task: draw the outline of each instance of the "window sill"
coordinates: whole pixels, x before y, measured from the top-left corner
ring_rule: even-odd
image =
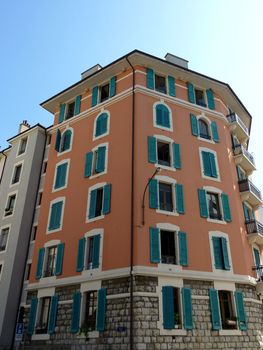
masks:
[[[92,278],[95,274],[95,276],[99,273],[97,272],[101,272],[101,268],[99,267],[98,268],[90,269],[85,269],[85,267],[83,271],[82,269],[81,275],[85,277],[89,278],[93,279]],[[99,266],[101,266],[101,262],[100,264]]]
[[[99,140],[100,139],[108,135],[109,135],[109,131],[106,132],[106,133],[96,136],[94,134],[93,139],[93,141]]]
[[[42,277],[39,279],[39,283],[44,284],[48,284],[56,281],[56,276],[51,276],[47,277]]]
[[[99,173],[96,173],[90,176],[89,179],[92,179],[97,178],[106,174],[107,172],[107,170],[104,171]]]
[[[95,217],[91,219],[86,218],[88,219],[86,219],[86,223],[89,223],[97,221],[102,219],[105,218],[105,215],[102,215]]]
[[[211,139],[201,138],[203,137],[198,136],[197,138],[198,140],[206,142],[211,144],[215,144],[215,142]]]
[[[161,168],[161,169],[175,172],[176,170],[176,169],[170,166],[160,165],[162,164],[156,163],[155,164],[156,169],[157,168]]]
[[[182,271],[182,266],[177,264],[178,265],[172,264],[159,263],[158,266],[158,270],[161,272],[170,272],[175,273],[179,271]]]
[[[48,334],[33,334],[31,339],[34,340],[48,340],[50,339],[50,335]]]
[[[217,177],[213,177],[205,175],[202,173],[202,178],[205,179],[218,182],[221,182],[221,180],[219,176]]]
[[[52,188],[52,193],[57,192],[66,188],[67,188],[67,184],[58,188]]]
[[[67,153],[71,151],[71,148],[62,152],[56,152],[58,157]]]
[[[90,331],[90,333],[89,331],[87,335],[86,335],[82,333],[81,333],[76,337],[80,339],[94,338],[98,338],[99,336],[99,332],[97,331]]]
[[[219,335],[226,336],[231,336],[242,335],[242,332],[241,331],[236,329],[232,330],[228,330],[224,329],[226,330],[219,330]]]
[[[160,327],[160,323],[158,324],[160,331],[160,335],[164,335],[177,336],[186,336],[187,334],[187,330],[183,329],[175,329],[167,330],[169,329],[164,329],[162,325]]]
[[[59,228],[51,230],[47,230],[46,234],[49,234],[63,230],[62,229],[62,227],[59,227]]]
[[[215,219],[207,218],[207,221],[213,223],[226,225],[227,224],[226,221]]]
[[[154,122],[154,127],[165,131],[173,132],[173,128],[171,127],[167,127],[159,125],[155,123]]]
[[[172,211],[168,211],[157,209],[156,208],[156,213],[161,214],[167,215],[170,216],[178,216],[180,215],[176,212]]]

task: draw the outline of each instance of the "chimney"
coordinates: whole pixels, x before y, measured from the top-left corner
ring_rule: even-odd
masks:
[[[27,120],[23,120],[21,124],[20,122],[19,129],[19,133],[21,133],[29,129],[30,127],[29,122],[28,124]]]
[[[184,59],[169,53],[168,52],[165,56],[165,60],[171,63],[175,64],[184,68],[188,69],[188,61]]]
[[[96,65],[81,73],[81,80],[89,76],[98,71],[102,68],[101,65],[97,64]]]

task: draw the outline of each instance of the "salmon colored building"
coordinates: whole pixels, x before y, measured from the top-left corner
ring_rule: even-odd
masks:
[[[40,208],[36,225],[30,277],[24,292],[25,299],[22,303],[26,328],[25,347],[30,348],[41,346],[64,349],[82,345],[88,349],[244,349],[260,349],[262,342],[262,312],[260,272],[263,225],[257,221],[256,211],[262,204],[261,194],[249,177],[255,169],[254,159],[247,149],[251,125],[251,116],[229,85],[188,69],[188,62],[169,53],[164,60],[136,50],[102,68],[98,65],[83,73],[80,81],[42,103],[42,107],[54,115],[54,124],[47,130],[51,137]]]

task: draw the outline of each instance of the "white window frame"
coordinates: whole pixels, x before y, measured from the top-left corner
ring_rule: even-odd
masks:
[[[218,161],[217,152],[209,148],[203,147],[199,147],[199,157],[200,163],[201,177],[204,179],[210,180],[218,182],[221,182],[221,179],[220,174]],[[204,167],[202,155],[202,151],[211,153],[214,155],[215,159],[216,168],[218,177],[216,178],[204,175]]]
[[[60,143],[59,152],[56,152],[56,153],[58,157],[67,153],[71,151],[72,149],[73,144],[74,130],[72,127],[66,127],[66,129],[62,132],[61,133],[61,141],[62,141],[63,136],[66,131],[70,130],[71,132],[71,140],[69,149],[65,150],[66,151],[61,151],[61,146],[62,142],[61,142]]]
[[[26,267],[25,271],[24,282],[28,282],[29,281],[29,277],[27,280],[26,278],[28,274],[28,266],[31,265],[30,268],[30,273],[31,271],[32,263],[32,259],[28,259],[26,263]]]
[[[85,240],[84,260],[84,267],[81,274],[86,277],[89,278],[91,278],[94,274],[102,271],[103,248],[104,233],[104,229],[102,228],[98,229],[93,229],[84,234]],[[100,235],[100,248],[99,263],[99,267],[94,269],[87,269],[87,244],[87,240],[96,235]]]
[[[95,117],[94,121],[93,130],[93,141],[97,140],[106,136],[109,135],[110,131],[110,112],[107,110],[105,110],[102,108],[99,114]],[[96,135],[96,130],[97,120],[101,114],[102,114],[105,113],[108,115],[107,122],[107,132],[98,136],[94,136]]]
[[[10,181],[9,187],[11,188],[19,185],[21,181],[23,169],[24,160],[22,160],[14,164],[12,174]],[[18,182],[14,183],[13,182],[15,174],[15,171],[18,166],[20,166],[21,164],[21,170],[19,180]]]
[[[75,99],[70,99],[70,100],[66,102],[65,113],[65,117],[64,121],[67,121],[73,118],[74,116],[75,105],[76,103]],[[69,118],[66,118],[68,112],[69,106],[69,104],[71,104],[74,103],[74,105],[73,116]]]
[[[88,223],[96,221],[104,218],[105,216],[104,214],[100,214],[102,215],[90,219],[88,218],[89,214],[90,202],[90,197],[91,191],[96,189],[103,188],[103,194],[102,205],[103,207],[104,193],[104,186],[109,183],[105,182],[102,182],[94,185],[89,188],[88,193],[87,205],[86,216],[86,223]]]
[[[262,263],[261,252],[259,247],[254,242],[252,245],[252,254],[255,267],[256,265],[257,267],[256,262],[254,251],[255,248],[259,253],[260,261],[260,265],[263,265]],[[258,279],[261,279],[261,276],[263,279],[263,271],[262,269],[261,274],[259,271],[255,270],[256,274]]]
[[[6,224],[8,225],[4,225],[0,227],[0,237],[1,235],[3,230],[5,229],[9,229],[8,234],[8,236],[6,244],[5,250],[0,251],[0,255],[6,253],[8,245],[10,235],[11,229],[11,224]]]
[[[66,198],[64,197],[59,197],[57,198],[56,198],[50,202],[49,209],[47,225],[46,230],[46,234],[48,234],[60,231],[62,230],[63,224],[64,215],[65,205]],[[58,202],[62,202],[61,201],[63,202],[62,207],[61,216],[61,220],[59,228],[53,230],[49,230],[48,228],[51,217],[51,211],[52,205]]]
[[[28,145],[29,137],[28,135],[24,137],[21,137],[21,140],[20,138],[18,148],[17,151],[16,158],[20,157],[26,154]],[[21,147],[22,143],[22,139],[23,140],[25,139],[27,140],[26,143],[25,151],[23,153],[19,154]]]
[[[213,139],[212,135],[211,120],[206,116],[204,112],[203,112],[197,116],[196,117],[198,125],[198,131],[199,129],[199,121],[200,119],[206,122],[208,126],[209,132],[211,138],[210,139],[206,139],[199,136],[199,133],[197,137],[198,140],[206,142],[212,144],[216,144],[214,140]]]
[[[153,106],[153,126],[159,129],[168,131],[173,132],[173,120],[172,111],[170,107],[164,102],[164,99],[160,99],[160,100],[154,103]],[[157,118],[156,111],[156,106],[158,105],[161,104],[165,106],[169,111],[170,128],[169,128],[162,126],[158,125],[156,122],[156,116]]]
[[[176,210],[176,203],[175,190],[175,186],[177,183],[178,182],[174,179],[170,177],[161,175],[157,175],[153,178],[158,181],[157,188],[157,194],[158,206],[160,206],[159,191],[159,184],[160,182],[168,184],[172,186],[172,196],[173,206],[173,210],[172,212],[159,209],[156,209],[156,213],[172,216],[179,216],[179,215]]]
[[[168,85],[168,77],[167,75],[156,73],[154,70],[154,91],[156,91],[156,92],[161,94],[168,95],[169,86]],[[155,79],[156,75],[160,77],[166,78],[165,79],[165,83],[166,91],[165,93],[158,90],[156,90],[156,86]]]
[[[98,91],[97,100],[97,104],[101,104],[106,102],[111,98],[110,95],[110,80],[105,80],[104,82],[98,85]],[[101,88],[106,85],[109,85],[109,94],[108,98],[103,101],[101,101]]]
[[[195,97],[195,105],[199,106],[197,107],[208,108],[208,102],[207,98],[206,91],[204,88],[197,85],[193,85]],[[199,90],[203,92],[204,99],[206,106],[203,106],[196,103],[196,90]]]
[[[101,176],[107,173],[108,167],[108,153],[109,143],[107,142],[100,144],[95,147],[90,151],[93,152],[92,163],[92,173],[90,177],[88,178],[91,179],[96,178]],[[95,152],[99,149],[97,148],[101,147],[104,146],[106,147],[105,158],[105,170],[103,172],[97,173],[93,172],[95,168],[96,164],[95,163]]]
[[[154,134],[153,136],[156,140],[156,148],[157,162],[155,163],[155,167],[158,168],[175,172],[178,170],[173,167],[174,161],[174,157],[172,145],[175,141],[172,139],[164,135]],[[170,156],[171,164],[170,166],[163,165],[158,163],[158,141],[164,143],[168,143],[169,145]]]
[[[221,195],[223,192],[222,190],[212,186],[203,186],[203,188],[206,192],[206,200],[208,211],[208,216],[207,221],[209,222],[221,224],[226,225],[227,223],[224,219],[224,213],[222,204]],[[207,192],[210,192],[218,195],[219,202],[220,212],[222,215],[222,220],[214,219],[210,218],[209,215],[209,209],[207,199]]]
[[[67,188],[68,184],[69,171],[70,165],[70,159],[63,159],[55,165],[54,179],[53,180],[52,193],[55,192],[57,192],[66,188]],[[57,188],[55,188],[55,184],[57,175],[57,170],[60,165],[64,164],[67,163],[67,168],[65,180],[65,185],[61,187]]]
[[[231,251],[229,237],[227,233],[220,231],[208,231],[210,250],[211,264],[213,273],[218,277],[226,276],[228,275],[232,275],[233,273],[233,267]],[[227,242],[227,246],[228,256],[230,266],[230,270],[216,269],[214,265],[215,265],[215,261],[213,243],[212,238],[214,237],[218,237],[221,238],[221,237],[225,238]]]
[[[16,196],[15,199],[14,205],[13,209],[12,214],[6,216],[5,214],[6,212],[4,208],[3,220],[4,219],[5,219],[13,217],[15,211],[17,200],[18,191],[17,190],[9,193],[8,193],[6,202],[5,207],[6,209],[9,201],[9,198],[14,195]]]
[[[43,262],[41,274],[41,278],[39,279],[40,283],[47,284],[45,283],[53,282],[56,280],[57,276],[52,276],[46,277],[42,275],[44,275],[44,271],[46,268],[47,261],[48,255],[48,249],[52,247],[57,247],[61,242],[61,240],[53,239],[55,240],[50,240],[45,243],[43,247],[44,249],[45,247],[45,252]],[[54,262],[54,265],[56,265],[57,254],[56,253],[56,258]]]

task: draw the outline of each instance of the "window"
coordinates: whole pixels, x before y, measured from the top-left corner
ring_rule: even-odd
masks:
[[[9,216],[13,214],[15,203],[16,197],[15,193],[14,195],[10,195],[8,199],[7,205],[5,209],[5,216]]]
[[[90,191],[89,198],[89,204],[88,219],[92,219],[109,213],[110,211],[110,204],[111,190],[111,186],[112,185],[108,184],[102,187],[99,187]]]
[[[176,264],[176,252],[175,237],[175,233],[173,232],[161,230],[160,232],[161,240],[161,262],[167,264]]]
[[[0,252],[6,250],[7,243],[9,231],[9,226],[8,228],[4,228],[1,230],[0,239]]]
[[[255,266],[256,273],[259,281],[262,281],[263,279],[262,270],[263,266],[262,268],[261,257],[260,251],[259,249],[254,247],[253,250],[253,254],[254,258]]]
[[[107,146],[99,146],[99,147],[90,152],[87,153],[85,157],[85,161],[84,176],[87,177],[105,172],[106,168],[107,148]]]
[[[46,142],[46,146],[50,145],[51,141],[51,136],[52,138],[51,134],[48,134],[47,137]]]
[[[3,268],[3,264],[1,262],[0,264],[0,279],[1,279]]]
[[[20,164],[16,166],[15,166],[12,182],[12,184],[18,183],[19,182],[22,168],[22,164]]]
[[[147,68],[147,88],[163,93],[167,94],[167,81],[168,83],[168,92],[170,96],[176,96],[176,90],[175,81],[174,77],[170,76],[166,77],[155,73],[151,68]]]
[[[246,204],[244,202],[243,204],[243,210],[245,219],[245,223],[248,223],[255,220],[254,212],[252,208]]]
[[[58,123],[62,123],[63,121],[71,118],[74,116],[79,114],[80,113],[81,103],[81,95],[77,95],[79,96],[76,96],[75,100],[70,102],[66,104],[64,103],[60,105],[60,110],[58,119]]]
[[[230,291],[226,291],[220,290],[218,293],[220,309],[221,318],[222,326],[223,329],[236,329],[237,327],[237,318],[235,314],[234,314],[232,298],[232,294]]]
[[[238,179],[239,181],[243,180],[247,180],[247,178],[248,178],[246,173],[238,164],[236,167]]]
[[[158,164],[162,165],[169,166],[171,165],[170,152],[170,147],[169,143],[158,142],[157,140],[157,148]]]
[[[27,137],[25,138],[23,138],[20,142],[19,148],[18,155],[20,155],[24,153],[25,153],[26,149],[27,141]]]
[[[166,88],[166,78],[163,76],[162,76],[155,74],[155,90],[165,94],[167,93]]]
[[[60,153],[71,150],[72,140],[72,130],[70,129],[66,129],[62,135],[61,134],[60,130],[58,128],[56,137],[55,150],[59,153]]]
[[[204,120],[200,119],[198,120],[199,132],[199,136],[202,138],[207,139],[211,139],[210,133],[209,132],[209,128],[207,124]]]
[[[171,167],[177,169],[181,169],[181,158],[180,145],[176,143],[171,139],[167,138],[162,138],[161,136],[157,137],[148,136],[148,162],[155,164],[159,164],[160,166]]]
[[[51,297],[45,297],[40,299],[40,306],[39,304],[40,310],[39,315],[38,322],[36,326],[36,334],[43,334],[47,333],[49,316],[50,310],[51,301]]]
[[[25,280],[28,281],[29,279],[31,268],[31,263],[29,263],[28,265],[27,263],[25,275]]]
[[[218,179],[218,171],[216,155],[215,153],[208,151],[201,150],[202,168],[202,172],[204,176],[210,177],[216,179]]]
[[[213,236],[212,239],[213,250],[214,260],[214,265],[215,269],[228,270],[230,270],[229,256],[228,249],[228,243],[226,238],[225,237],[221,237]]]
[[[95,234],[95,235],[84,237],[79,240],[78,246],[77,267],[76,269],[78,273],[79,272],[83,271],[84,269],[88,270],[92,269],[99,268],[100,264],[100,249],[101,235],[99,234]]]
[[[37,226],[33,226],[32,231],[31,237],[31,241],[35,241],[36,237],[37,230]]]
[[[221,210],[220,209],[219,198],[218,194],[207,192],[207,200],[208,208],[209,218],[213,219],[222,220]]]
[[[38,193],[37,206],[40,206],[41,205],[43,192],[40,192]]]
[[[92,107],[93,107],[99,103],[103,102],[114,96],[116,93],[116,78],[115,76],[111,78],[110,81],[105,83],[100,86],[95,86],[92,91]]]
[[[84,318],[82,327],[85,327],[85,330],[88,331],[93,331],[96,329],[96,325],[97,305],[97,291],[90,291],[86,293],[85,292],[86,300],[84,311]]]
[[[42,174],[45,174],[47,169],[47,161],[45,161],[44,163],[43,161]]]
[[[173,201],[172,186],[171,184],[161,183],[160,181],[159,186],[159,206],[160,210],[169,211],[173,211]]]
[[[164,128],[171,130],[172,128],[171,113],[169,109],[163,104],[160,104],[160,103],[155,106],[155,115],[154,126]]]
[[[62,269],[64,252],[64,243],[59,243],[59,241],[55,241],[53,240],[50,242],[48,242],[44,245],[47,247],[43,247],[39,249],[38,256],[36,273],[35,275],[36,279],[40,279],[42,277],[46,277],[57,276],[61,274],[62,273]]]
[[[50,210],[48,230],[51,231],[60,229],[62,225],[63,203],[64,204],[63,200],[52,203]]]
[[[55,177],[54,181],[53,190],[57,190],[60,189],[65,188],[67,184],[68,172],[68,166],[69,162],[67,161],[63,161],[63,163],[58,164],[56,167]]]
[[[94,137],[96,138],[100,136],[108,134],[108,127],[109,129],[108,123],[109,117],[108,113],[105,112],[101,114],[95,119],[94,132]]]
[[[67,106],[65,120],[72,118],[74,116],[75,102],[75,101],[72,102],[67,104]]]
[[[195,87],[195,94],[196,104],[201,106],[206,107],[206,104],[204,95],[204,91],[199,89],[196,89]]]
[[[218,190],[213,191],[207,191],[204,189],[198,189],[198,194],[200,213],[200,217],[207,218],[213,220],[223,220],[227,222],[231,222],[232,220],[229,201],[228,195],[224,193],[217,193]],[[210,189],[214,188],[208,187]]]
[[[57,252],[57,246],[55,246],[47,248],[46,267],[45,265],[44,277],[49,277],[54,275],[55,273],[55,267]]]
[[[102,102],[108,99],[109,97],[109,83],[106,84],[101,86],[100,89],[100,102]]]
[[[207,140],[211,140],[211,142],[219,143],[219,134],[217,124],[215,121],[210,122],[207,117],[205,121],[203,115],[203,113],[201,117],[197,117],[191,113],[190,115],[190,119],[192,135],[197,137],[201,140],[203,139]]]

